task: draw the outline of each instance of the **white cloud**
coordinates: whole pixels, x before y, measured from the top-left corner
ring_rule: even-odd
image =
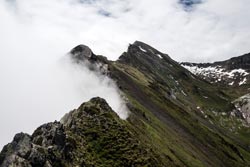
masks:
[[[15,0],[10,1],[0,0],[0,59],[0,75],[1,79],[0,86],[0,115],[0,130],[1,136],[0,145],[7,143],[16,132],[23,131],[29,132],[42,123],[59,119],[67,111],[77,106],[92,95],[99,94],[103,92],[91,93],[81,93],[74,82],[69,81],[67,76],[60,69],[57,63],[60,58],[73,47],[81,43],[89,46],[95,53],[104,55],[111,59],[117,59],[130,43],[136,40],[141,40],[168,54],[174,59],[180,61],[192,61],[199,62],[221,60],[242,54],[250,51],[250,30],[250,24],[249,20],[250,13],[248,9],[250,2],[246,0],[207,0],[196,6],[192,12],[185,12],[177,0],[104,0],[97,0],[90,3],[80,3],[76,0]],[[81,80],[75,83],[83,83],[87,86],[91,83]],[[110,16],[101,15],[104,12]],[[92,76],[87,73],[86,77]]]

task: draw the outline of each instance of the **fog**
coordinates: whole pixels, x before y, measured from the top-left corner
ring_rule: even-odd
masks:
[[[72,64],[67,54],[72,48],[76,46],[72,41],[69,42],[61,40],[67,40],[67,35],[60,35],[60,32],[53,35],[46,34],[52,30],[42,29],[33,23],[26,23],[17,19],[17,17],[8,12],[4,12],[3,7],[0,11],[1,18],[5,19],[0,31],[0,54],[1,58],[0,63],[0,102],[0,149],[4,145],[11,141],[16,133],[23,132],[31,134],[36,128],[42,124],[56,120],[60,120],[63,115],[93,97],[99,96],[105,99],[121,118],[126,119],[128,112],[120,95],[115,83],[108,78],[100,75],[98,73],[91,71],[85,66]]]
[[[39,44],[32,47],[26,47],[23,42],[17,45],[19,49],[6,49],[5,52],[1,52],[0,55],[5,55],[0,64],[0,74],[1,78],[0,87],[0,98],[1,102],[0,109],[1,110],[0,125],[1,136],[0,140],[1,146],[6,143],[10,142],[15,133],[23,131],[22,132],[32,133],[35,128],[44,123],[60,119],[65,113],[77,107],[82,103],[89,100],[90,98],[98,96],[106,99],[106,100],[122,119],[126,118],[128,113],[127,109],[114,82],[106,76],[100,75],[98,72],[90,71],[85,64],[78,65],[71,62],[68,55],[54,52],[48,48],[44,48],[42,44]],[[45,49],[51,51],[44,51]]]

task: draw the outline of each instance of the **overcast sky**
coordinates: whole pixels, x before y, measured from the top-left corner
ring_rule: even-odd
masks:
[[[161,0],[41,0],[8,0],[9,3],[4,3],[7,1],[1,0],[0,10],[1,28],[1,39],[2,47],[6,47],[6,42],[13,43],[12,39],[17,43],[22,41],[23,44],[22,49],[33,47],[37,44],[47,45],[53,47],[52,51],[64,53],[76,45],[82,43],[90,46],[96,53],[105,55],[111,59],[117,59],[122,52],[126,50],[128,43],[132,43],[136,40],[140,40],[145,42],[168,54],[174,59],[178,61],[186,61],[201,62],[223,60],[235,56],[250,52],[250,30],[250,12],[249,8],[250,4],[250,0]],[[181,3],[193,2],[201,2],[187,8]],[[10,49],[18,49],[17,44],[13,44]]]
[[[30,133],[40,124],[60,118],[65,112],[77,107],[84,101],[96,95],[104,96],[113,91],[113,98],[118,96],[115,86],[108,84],[110,80],[98,78],[88,71],[82,72],[62,68],[59,62],[71,48],[79,44],[86,44],[97,54],[101,54],[113,60],[117,59],[127,48],[128,44],[138,40],[149,44],[178,61],[204,62],[222,60],[250,52],[250,11],[250,0],[0,0],[0,75],[1,79],[0,86],[0,147],[10,141],[15,133],[22,131]],[[119,108],[118,101],[112,101],[114,108]]]

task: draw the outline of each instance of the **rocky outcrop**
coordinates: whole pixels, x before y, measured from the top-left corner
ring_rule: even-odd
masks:
[[[143,145],[143,144],[136,140],[130,132],[125,122],[121,120],[109,106],[105,100],[100,98],[93,98],[88,102],[84,103],[78,108],[65,115],[60,122],[54,122],[45,124],[36,129],[32,135],[21,133],[17,134],[14,138],[13,141],[4,147],[0,155],[0,166],[3,167],[11,166],[18,167],[35,167],[70,166],[139,166],[152,165],[155,160],[152,154]]]
[[[1,167],[10,166],[14,166],[19,167],[24,166],[36,166],[47,167],[59,165],[62,165],[64,160],[63,156],[66,146],[66,136],[63,125],[58,122],[51,123],[45,124],[36,129],[32,136],[22,133],[17,134],[14,138],[13,141],[4,147],[0,155],[0,161]]]
[[[86,65],[89,69],[97,72],[101,72],[103,74],[108,75],[109,71],[109,62],[106,57],[99,55],[95,55],[89,47],[85,45],[78,45],[70,51],[69,55],[72,61],[77,64],[82,65],[82,64]]]
[[[92,60],[90,59],[95,60],[96,58],[96,56],[88,46],[84,45],[79,45],[77,46],[70,51],[70,52],[72,59],[78,63],[87,59],[88,60]]]
[[[243,118],[247,121],[248,124],[250,124],[250,94],[247,94],[243,96],[233,101],[233,102],[235,106],[241,114]]]

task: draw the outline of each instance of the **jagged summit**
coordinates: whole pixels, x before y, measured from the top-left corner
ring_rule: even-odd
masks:
[[[179,64],[168,56],[168,55],[163,53],[152,47],[144,43],[139,41],[135,41],[134,43],[129,45],[127,51],[122,54],[117,61],[117,63],[119,63],[129,65],[137,69],[139,69],[139,71],[143,71],[143,73],[148,73],[145,75],[152,75],[152,77],[155,77],[157,73],[165,73],[166,79],[170,77],[170,75],[166,76],[168,75],[166,73],[175,75],[176,69],[179,69]],[[158,76],[157,78],[162,79],[164,78]]]
[[[84,65],[88,66],[89,69],[93,71],[101,72],[103,74],[108,74],[108,66],[109,62],[107,58],[103,56],[99,55],[95,55],[92,51],[88,46],[82,44],[77,46],[70,51],[68,55],[69,55],[73,63],[75,63],[79,65]]]
[[[96,56],[88,46],[82,44],[80,45],[79,45],[74,48],[70,51],[70,54],[73,60],[78,63],[83,61],[87,59],[88,60],[96,60]]]
[[[90,101],[86,103],[81,104],[79,108],[76,110],[70,112],[66,114],[65,115],[61,120],[60,122],[66,125],[68,125],[72,124],[72,121],[76,121],[74,120],[77,114],[79,114],[80,111],[82,115],[83,114],[87,116],[96,116],[104,114],[107,112],[113,112],[113,111],[106,101],[106,100],[99,97],[95,97],[95,98],[90,99]],[[93,108],[98,108],[97,110],[91,109]]]
[[[157,61],[158,61],[162,59],[170,59],[170,57],[166,54],[162,53],[149,45],[140,41],[136,41],[132,44],[129,44],[129,46],[126,53],[125,51],[119,58],[119,60],[123,60],[130,59],[128,58],[132,55],[137,57],[140,56],[145,56],[149,59],[153,59],[153,58]],[[128,55],[129,54],[131,55]]]

